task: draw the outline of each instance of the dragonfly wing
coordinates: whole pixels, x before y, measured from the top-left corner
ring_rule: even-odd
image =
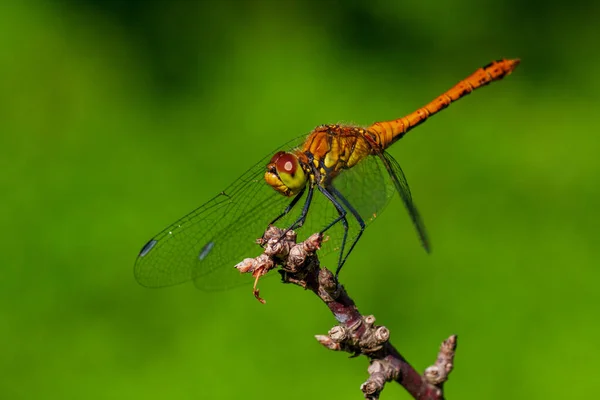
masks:
[[[413,201],[409,186],[405,176],[399,164],[389,153],[384,151],[379,157],[382,161],[394,185],[402,200],[416,229],[422,244],[426,251],[430,253],[430,245],[426,230],[419,213]]]
[[[203,289],[216,290],[238,285],[243,282],[252,282],[251,278],[241,275],[233,266],[245,258],[259,255],[262,249],[254,241],[261,237],[269,222],[281,212],[291,200],[276,192],[263,181],[266,164],[272,155],[270,154],[256,164],[222,192],[206,203],[166,228],[147,243],[142,249],[135,263],[134,272],[136,279],[141,285],[149,287],[160,287],[173,285],[193,280],[196,286]],[[303,137],[293,140],[275,151],[282,149],[290,150],[303,141]]]
[[[342,194],[349,204],[360,216],[367,227],[379,217],[394,196],[399,193],[417,230],[425,249],[429,249],[429,244],[424,226],[412,198],[406,178],[400,166],[390,154],[385,154],[369,156],[351,168],[343,171],[333,179],[332,186]],[[327,226],[339,216],[333,204],[318,191],[316,191],[307,216],[306,221],[302,227],[296,230],[298,234],[298,240],[303,240],[311,234],[320,231]],[[338,223],[326,231],[327,240],[323,242],[320,252],[321,256],[340,251],[344,232],[343,223]],[[350,251],[350,246],[356,238],[360,231],[360,225],[347,207],[343,207],[347,210],[348,231],[345,252]],[[278,222],[278,226],[283,227],[289,226],[295,219],[304,202],[302,198],[293,212]]]
[[[351,168],[343,171],[333,179],[332,186],[344,197],[348,204],[347,206],[340,201],[340,205],[346,209],[346,216],[348,224],[348,236],[346,240],[345,254],[341,258],[346,257],[351,245],[355,240],[360,232],[360,226],[351,209],[357,213],[367,226],[380,215],[396,192],[388,177],[388,173],[380,157],[369,156]],[[317,215],[323,228],[339,216],[332,203],[319,193],[315,197],[322,202],[311,207],[309,218],[313,218]],[[325,232],[329,239],[323,245],[320,254],[326,254],[333,251],[338,252],[341,248],[344,232],[343,223],[338,223]]]
[[[255,241],[263,235],[269,223],[284,210],[291,200],[276,192],[261,179],[264,173],[260,175],[260,184],[253,186],[251,190],[245,190],[242,196],[236,196],[240,204],[240,210],[228,210],[237,216],[222,216],[232,220],[207,238],[197,253],[197,259],[192,278],[196,287],[203,290],[220,290],[254,282],[251,276],[239,274],[241,273],[233,267],[247,257],[255,257],[262,253],[262,249]]]
[[[395,187],[390,184],[386,167],[380,158],[375,156],[369,156],[351,168],[343,171],[333,180],[333,185],[348,201],[359,214],[367,225],[382,213],[395,193]]]

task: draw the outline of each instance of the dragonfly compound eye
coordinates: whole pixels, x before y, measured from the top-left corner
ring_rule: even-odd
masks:
[[[265,174],[265,181],[277,191],[287,196],[292,196],[298,193],[306,184],[307,179],[298,159],[293,153],[277,152],[272,158],[267,166],[267,171]]]

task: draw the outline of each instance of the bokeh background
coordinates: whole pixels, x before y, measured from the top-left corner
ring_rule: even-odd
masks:
[[[599,284],[600,128],[597,119],[600,103],[599,2],[457,0],[452,2],[392,1],[158,1],[41,1],[3,2],[0,12],[0,173],[1,202],[0,343],[0,399],[35,399],[362,398],[358,387],[367,377],[367,360],[321,349],[312,335],[325,333],[336,321],[314,296],[271,279],[260,285],[267,304],[255,302],[248,287],[216,293],[199,292],[190,284],[155,291],[137,286],[132,273],[136,253],[153,234],[222,190],[248,167],[286,141],[324,123],[348,122],[364,125],[409,113],[492,59],[521,57],[522,63],[513,75],[464,99],[406,136],[391,151],[403,166],[432,240],[433,254],[426,256],[398,198],[368,230],[343,271],[343,282],[364,313],[373,314],[392,331],[392,341],[419,371],[433,363],[440,342],[454,332],[460,336],[456,367],[446,388],[448,399],[557,399],[591,397],[597,392],[600,290]],[[409,399],[402,387],[389,383],[384,398]]]

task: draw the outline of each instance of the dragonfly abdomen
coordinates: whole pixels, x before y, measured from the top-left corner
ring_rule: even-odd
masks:
[[[447,107],[453,102],[469,94],[476,89],[486,85],[494,81],[499,80],[508,75],[516,68],[520,61],[517,59],[508,60],[504,59],[493,62],[477,70],[473,74],[461,81],[451,88],[426,105],[403,117],[395,120],[378,122],[367,128],[367,134],[371,140],[375,142],[380,149],[385,149],[404,136],[408,131],[424,122],[431,116],[439,112]]]

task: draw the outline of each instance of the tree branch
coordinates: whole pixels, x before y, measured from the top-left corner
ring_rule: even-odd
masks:
[[[378,399],[386,382],[395,381],[404,387],[416,400],[437,400],[444,399],[443,386],[452,370],[457,342],[456,335],[451,336],[442,343],[436,362],[425,370],[423,376],[417,372],[389,341],[390,333],[386,326],[375,326],[375,317],[371,315],[365,316],[361,314],[343,286],[337,282],[333,274],[327,268],[321,268],[316,252],[320,247],[323,238],[321,234],[314,234],[303,242],[296,244],[296,234],[292,231],[284,231],[274,227],[269,227],[259,242],[265,249],[263,254],[253,259],[246,259],[235,266],[243,273],[250,273],[255,277],[254,294],[257,299],[262,302],[257,285],[259,278],[279,265],[283,282],[297,285],[316,294],[327,306],[340,324],[330,329],[327,335],[316,335],[316,339],[324,346],[332,350],[349,352],[353,356],[366,355],[370,360],[368,380],[360,386],[366,399]]]

